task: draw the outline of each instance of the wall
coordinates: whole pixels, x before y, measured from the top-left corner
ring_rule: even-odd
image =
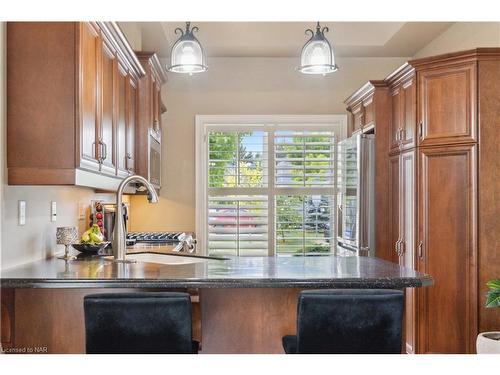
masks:
[[[95,194],[93,190],[87,188],[73,187],[48,187],[8,186],[6,176],[6,42],[6,26],[4,21],[0,25],[0,160],[0,173],[1,177],[0,190],[1,201],[0,234],[0,267],[3,269],[49,256],[55,251],[59,252],[63,251],[63,247],[57,247],[55,243],[55,234],[57,226],[77,226],[80,231],[84,231],[87,220],[78,221],[78,201],[89,203],[91,199],[115,200],[112,194]],[[26,226],[17,226],[17,209],[18,199],[27,201]],[[50,204],[52,200],[57,201],[58,221],[53,224],[50,220]]]
[[[195,231],[195,130],[194,125],[195,115],[254,114],[340,114],[345,113],[344,99],[369,79],[381,79],[409,58],[338,58],[340,72],[325,76],[307,76],[294,71],[298,60],[294,58],[214,58],[208,60],[209,70],[199,75],[189,76],[169,74],[169,79],[162,94],[168,111],[163,118],[163,155],[162,168],[163,184],[159,205],[149,205],[144,197],[132,197],[131,204],[133,213],[130,224],[132,230],[150,230]]]
[[[457,51],[470,49],[478,47],[500,47],[500,22],[461,22],[456,23],[451,26],[426,46],[416,53],[414,57],[418,58]]]

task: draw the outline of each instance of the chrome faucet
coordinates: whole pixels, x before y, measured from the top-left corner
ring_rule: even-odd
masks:
[[[148,191],[148,201],[151,203],[158,203],[158,196],[154,188],[144,177],[137,175],[131,175],[123,180],[119,186],[116,195],[116,206],[115,223],[113,232],[112,243],[113,254],[115,262],[134,262],[126,260],[126,229],[123,217],[123,191],[128,184],[132,182],[138,182],[143,184]]]

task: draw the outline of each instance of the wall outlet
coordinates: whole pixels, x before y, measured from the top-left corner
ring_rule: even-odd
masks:
[[[52,201],[51,204],[51,211],[50,216],[51,214],[51,220],[52,222],[56,222],[57,220],[57,205],[56,201]]]
[[[26,201],[22,200],[18,201],[18,225],[22,226],[25,225],[26,221]]]

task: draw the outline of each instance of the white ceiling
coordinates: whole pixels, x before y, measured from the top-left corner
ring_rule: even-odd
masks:
[[[307,28],[314,28],[316,23],[292,22],[192,22],[192,26],[199,26],[199,31],[196,35],[202,44],[208,57],[296,57],[308,37],[304,33]],[[330,30],[326,35],[333,46],[337,56],[350,57],[381,57],[412,56],[453,24],[449,22],[322,22],[321,26],[328,26]],[[185,23],[159,22],[144,22],[139,24],[142,30],[142,49],[157,51],[162,58],[169,55],[171,45],[177,38],[174,32],[176,27],[184,28]]]

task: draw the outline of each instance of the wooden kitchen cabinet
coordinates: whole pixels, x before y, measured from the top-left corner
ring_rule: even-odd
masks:
[[[416,169],[417,162],[416,159],[416,152],[414,149],[405,151],[399,155],[400,159],[400,183],[399,238],[399,243],[396,247],[400,265],[412,269],[416,269],[415,256],[416,228]],[[416,290],[408,287],[405,291],[405,349],[407,353],[412,354],[416,352],[416,327],[417,313]]]
[[[127,87],[129,85],[129,81],[127,72],[121,64],[118,64],[117,75],[117,94],[116,98],[117,126],[116,148],[117,160],[117,174],[120,176],[128,176],[126,153],[127,153],[126,147],[127,145],[127,116],[128,118],[127,109],[128,111],[127,96],[129,91]]]
[[[402,149],[406,150],[415,147],[416,133],[415,134],[416,128],[416,79],[415,74],[411,74],[401,85],[402,101],[403,102],[402,107],[402,127],[400,139]]]
[[[390,89],[392,101],[392,113],[390,125],[390,138],[389,142],[391,151],[411,149],[415,146],[416,110],[416,78],[414,68],[407,63],[389,76],[385,80]]]
[[[425,148],[419,149],[419,178],[418,199],[419,205],[418,238],[417,250],[419,270],[432,275],[435,285],[419,290],[419,353],[474,353],[474,344],[477,333],[477,236],[476,201],[477,177],[476,157],[477,145],[465,145]]]
[[[388,86],[386,82],[378,80],[371,80],[364,85],[344,101],[348,111],[351,115],[351,121],[354,125],[354,131],[369,134],[375,134],[375,193],[377,197],[375,201],[375,221],[377,224],[377,229],[375,232],[375,253],[377,257],[388,260],[392,260],[393,254],[389,232],[389,219],[388,213],[391,197],[387,192],[389,173],[387,166],[389,165],[389,156],[387,152],[389,148],[389,127],[391,116],[391,99]]]
[[[99,135],[97,145],[98,145],[97,154],[99,155],[100,171],[115,176],[117,163],[115,152],[116,126],[115,104],[116,90],[115,86],[117,65],[116,51],[112,46],[110,42],[102,38],[100,40],[100,57],[97,61],[101,66],[100,102],[100,120],[97,121],[97,127]]]
[[[400,190],[400,164],[401,154],[394,154],[389,157],[388,190],[389,223],[390,253],[390,258],[386,259],[399,264],[399,256],[398,249],[400,238],[400,199],[401,195]]]
[[[430,274],[434,279],[434,285],[417,290],[406,290],[404,331],[406,353],[474,353],[477,332],[500,330],[500,309],[485,309],[486,282],[500,276],[500,201],[494,194],[500,190],[500,171],[498,118],[500,118],[500,48],[480,48],[471,50],[428,57],[407,62],[382,81],[369,81],[346,100],[354,130],[365,132],[366,110],[364,103],[373,96],[374,129],[376,146],[375,178],[376,210],[376,256]],[[387,89],[387,101],[382,101],[374,93],[385,85]]]
[[[101,41],[98,28],[93,23],[83,23],[77,27],[74,25],[65,25],[61,28],[67,29],[73,32],[72,36],[77,38],[78,28],[80,32],[79,39],[81,56],[80,61],[80,66],[81,76],[86,78],[79,81],[81,88],[80,94],[81,130],[80,161],[80,167],[96,171],[100,170],[100,166],[99,141],[102,136],[99,129],[96,125],[100,109],[98,91],[98,68],[97,63],[99,56],[101,45]],[[35,31],[25,30],[29,26],[25,25],[22,29],[11,22],[8,26],[8,40],[12,40],[12,45],[16,46],[16,39],[26,37],[23,33],[23,29],[28,34]],[[52,23],[45,25],[47,32],[60,33]],[[14,102],[21,101],[24,99],[14,94]],[[51,72],[44,71],[38,74],[51,76]],[[8,145],[9,149],[15,148],[9,140]],[[14,68],[15,74],[23,74],[22,69],[18,73]],[[16,122],[15,117],[7,123]],[[9,160],[9,165],[13,165],[14,160]],[[9,130],[9,132],[15,132],[14,128]],[[15,82],[10,89],[14,90]],[[69,95],[76,95],[72,92],[68,92]],[[11,57],[13,61],[19,59]],[[59,90],[53,94],[60,94]],[[73,87],[67,89],[71,91]],[[11,177],[8,182],[11,183]]]
[[[419,126],[419,145],[452,144],[477,141],[476,119],[477,85],[476,87],[477,61],[466,61],[450,63],[446,61],[422,67],[418,72],[419,100],[418,112]]]
[[[136,141],[136,135],[138,111],[138,94],[137,81],[131,77],[128,78],[127,93],[127,115],[126,138],[126,152],[125,156],[126,160],[126,168],[129,174],[134,174],[136,169],[135,166],[136,153],[135,149]]]
[[[397,153],[390,156],[389,161],[389,186],[388,190],[389,196],[389,214],[390,218],[389,229],[389,233],[391,241],[391,261],[399,264],[404,267],[416,269],[415,256],[416,210],[416,161],[415,150],[409,150],[401,153]],[[415,353],[416,307],[416,297],[414,289],[409,288],[405,290],[405,310],[404,319],[405,345],[404,350],[408,353]]]
[[[126,163],[126,130],[130,107],[126,107],[129,79],[137,81],[145,72],[117,25],[112,22],[8,22],[7,27],[7,92],[9,99],[7,106],[7,148],[8,182],[12,185],[81,185],[104,189],[116,189],[123,177],[129,173]],[[33,56],[37,56],[37,62],[33,63]]]
[[[167,77],[165,69],[159,60],[156,54],[152,52],[136,51],[136,54],[145,71],[145,76],[139,79],[137,88],[138,92],[138,115],[135,135],[136,139],[135,158],[136,156],[136,173],[143,176],[159,190],[162,184],[161,173],[161,153],[162,131],[161,118],[163,105],[161,99],[161,87],[167,81]]]

